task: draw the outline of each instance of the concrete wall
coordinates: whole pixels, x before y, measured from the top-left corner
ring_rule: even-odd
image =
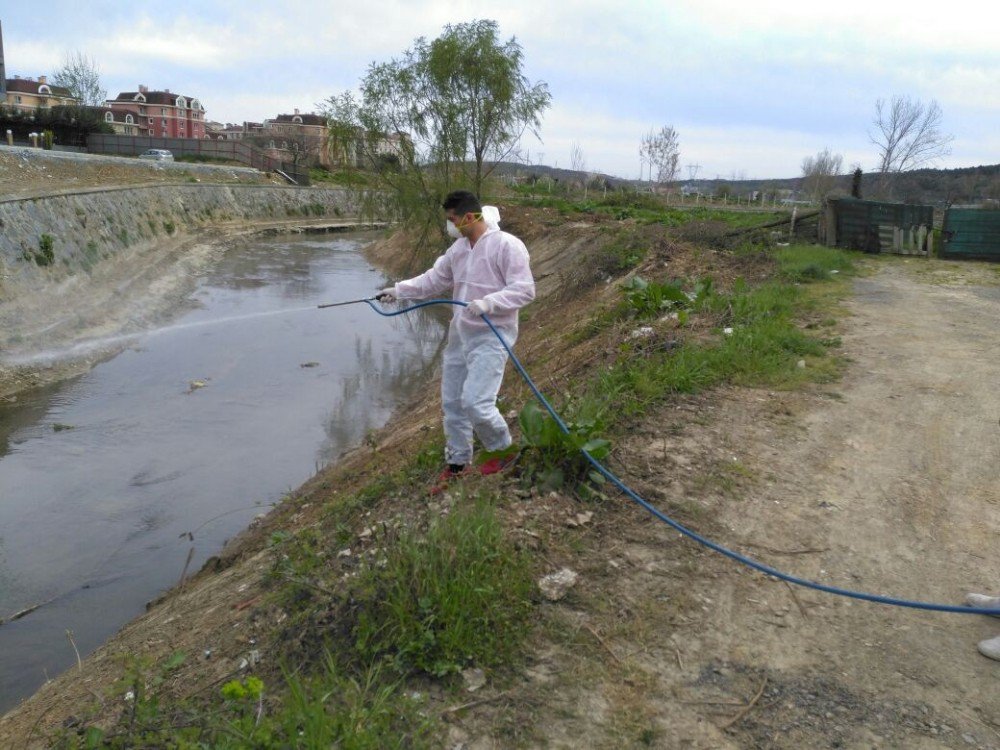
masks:
[[[119,188],[33,198],[0,201],[0,302],[31,290],[47,287],[73,275],[89,271],[100,262],[125,255],[138,257],[164,240],[212,224],[243,219],[336,218],[356,217],[361,209],[349,192],[338,189],[235,185],[188,185]]]

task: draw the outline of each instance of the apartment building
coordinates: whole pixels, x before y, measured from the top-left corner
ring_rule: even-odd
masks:
[[[139,85],[137,92],[121,92],[115,99],[107,99],[106,106],[112,113],[113,121],[127,122],[130,116],[136,134],[154,137],[177,138],[206,138],[206,120],[205,109],[197,98],[173,93],[168,89],[152,91],[144,85]]]

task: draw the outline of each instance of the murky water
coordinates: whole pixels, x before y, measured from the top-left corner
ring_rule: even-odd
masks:
[[[15,405],[0,407],[0,619],[40,603],[44,605],[23,618],[0,626],[0,714],[76,661],[66,630],[84,656],[143,609],[145,603],[179,580],[192,545],[195,551],[188,571],[194,571],[228,539],[316,471],[384,423],[396,405],[426,386],[445,332],[439,318],[421,312],[389,319],[376,316],[365,304],[317,311],[315,304],[370,296],[385,280],[360,254],[364,236],[336,236],[319,239],[269,239],[228,254],[199,284],[193,295],[195,307],[163,329],[130,339],[129,348],[75,380],[23,396]],[[194,542],[180,538],[193,531]]]

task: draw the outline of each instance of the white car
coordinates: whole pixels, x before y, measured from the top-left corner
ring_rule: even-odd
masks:
[[[164,149],[150,149],[139,155],[139,158],[158,161],[173,161],[174,159],[172,152]]]

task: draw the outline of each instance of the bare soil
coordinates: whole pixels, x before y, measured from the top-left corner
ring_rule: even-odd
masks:
[[[271,183],[275,178],[262,173],[256,174],[224,168],[212,169],[210,175],[194,175],[183,168],[156,169],[145,163],[126,158],[97,160],[71,159],[52,157],[46,158],[46,152],[32,149],[28,159],[21,155],[22,149],[0,150],[0,199],[21,198],[49,194],[55,191],[69,191],[118,186],[184,183],[193,179],[215,183]]]
[[[884,748],[1000,748],[1000,665],[976,654],[976,641],[1000,633],[1000,621],[976,616],[925,613],[839,598],[778,583],[686,540],[623,498],[586,503],[558,494],[542,495],[509,482],[504,513],[514,535],[539,554],[547,573],[566,565],[581,577],[563,601],[541,604],[528,659],[512,674],[494,675],[476,695],[433,694],[448,724],[445,747]],[[1000,426],[1000,327],[1000,278],[990,266],[879,258],[869,262],[871,273],[855,280],[838,328],[848,365],[842,381],[791,391],[731,387],[673,401],[642,417],[616,446],[612,463],[630,485],[684,524],[784,570],[835,585],[901,597],[958,603],[967,591],[996,591],[1000,585],[1000,461],[996,460]],[[301,529],[316,522],[323,505],[403,461],[407,444],[437,425],[438,405],[429,399],[406,410],[406,419],[300,489],[291,500],[233,544],[191,581],[163,598],[76,669],[47,684],[29,701],[0,719],[0,747],[45,747],[47,736],[97,709],[98,723],[107,723],[123,710],[122,691],[113,689],[125,654],[141,654],[155,662],[180,649],[192,656],[164,689],[188,697],[204,694],[244,668],[254,650],[271,659],[284,613],[270,604],[261,581],[273,558],[266,541],[272,531]],[[561,228],[558,246],[543,240],[560,222],[513,228],[529,242],[543,302],[527,318],[518,347],[546,391],[608,354],[599,350],[546,350],[555,324],[570,326],[609,291],[602,284],[576,295],[577,251],[594,241],[594,227]],[[448,497],[419,510],[411,499],[385,498],[355,530],[399,513],[444,512],[462,496]],[[657,262],[675,257],[691,271],[722,263],[711,253],[681,253],[665,246]]]

